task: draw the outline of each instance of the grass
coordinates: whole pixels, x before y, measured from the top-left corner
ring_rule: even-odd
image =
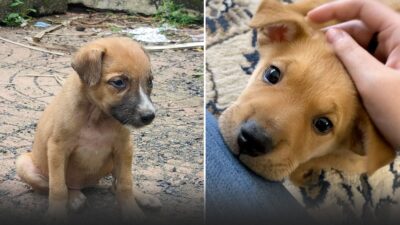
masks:
[[[114,26],[110,26],[110,28],[111,32],[116,33],[118,33],[122,31],[122,28],[120,27]]]
[[[201,24],[203,23],[203,19],[201,15],[195,15],[191,13],[184,9],[182,5],[179,5],[175,3],[171,0],[162,0],[161,4],[158,9],[155,18],[159,20],[161,22],[166,22],[174,26],[185,26],[193,24]]]
[[[20,0],[14,0],[9,4],[10,8],[14,11],[6,15],[6,16],[0,21],[7,26],[11,26],[13,27],[20,26],[31,19],[30,15],[36,13],[35,9],[25,7],[25,5],[24,1]]]

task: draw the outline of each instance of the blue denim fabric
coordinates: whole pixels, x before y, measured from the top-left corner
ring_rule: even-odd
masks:
[[[206,218],[206,225],[217,224],[247,224],[251,225],[264,224],[315,224],[305,210],[292,196],[281,183],[267,181],[245,168],[229,151],[224,143],[215,118],[211,114],[207,112],[206,119]]]

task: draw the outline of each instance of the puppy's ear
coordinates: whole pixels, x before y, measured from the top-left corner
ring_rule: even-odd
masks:
[[[84,83],[90,87],[96,85],[100,81],[102,70],[102,63],[105,50],[104,48],[95,46],[87,46],[80,49],[75,55],[72,60],[71,64],[73,69],[77,72],[83,83]]]
[[[393,161],[396,155],[395,149],[391,147],[389,143],[383,138],[374,125],[364,109],[362,108],[360,111],[358,120],[356,122],[353,134],[353,143],[361,143],[361,148],[357,148],[358,150],[357,154],[366,155],[367,159],[367,163],[366,167],[368,175],[372,175],[375,171]]]
[[[256,13],[250,22],[249,26],[258,30],[258,41],[259,45],[273,44],[276,43],[289,42],[301,37],[310,35],[312,31],[307,25],[304,16],[290,9],[289,5],[284,5],[276,0],[263,0],[260,5]]]

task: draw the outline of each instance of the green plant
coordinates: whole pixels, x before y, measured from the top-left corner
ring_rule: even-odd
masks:
[[[37,13],[35,9],[25,7],[25,3],[21,0],[13,0],[9,6],[16,12],[12,12],[6,15],[2,20],[3,23],[8,26],[19,26],[23,24],[25,22],[31,19],[30,14],[35,13]]]
[[[185,10],[182,5],[179,5],[175,3],[171,0],[163,0],[158,8],[158,9],[155,17],[162,22],[167,22],[173,25],[182,26],[188,25],[191,24],[201,24],[203,21],[201,16],[192,14]]]
[[[122,28],[121,27],[113,26],[114,25],[110,26],[110,28],[111,32],[116,33],[118,33],[122,31]]]

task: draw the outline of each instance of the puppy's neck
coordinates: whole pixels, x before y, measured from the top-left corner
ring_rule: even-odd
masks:
[[[105,115],[105,113],[101,111],[101,109],[95,105],[94,104],[90,104],[88,107],[87,112],[87,120],[88,124],[95,124],[95,125],[107,120],[109,120],[109,116]]]
[[[101,107],[95,104],[88,93],[88,88],[83,86],[81,81],[78,76],[74,76],[72,79],[76,86],[78,83],[78,88],[74,88],[71,94],[75,91],[75,94],[76,104],[77,111],[83,113],[83,119],[85,124],[89,124],[95,126],[99,126],[105,124],[112,126],[117,126],[121,124],[117,121],[108,114],[101,109]]]

